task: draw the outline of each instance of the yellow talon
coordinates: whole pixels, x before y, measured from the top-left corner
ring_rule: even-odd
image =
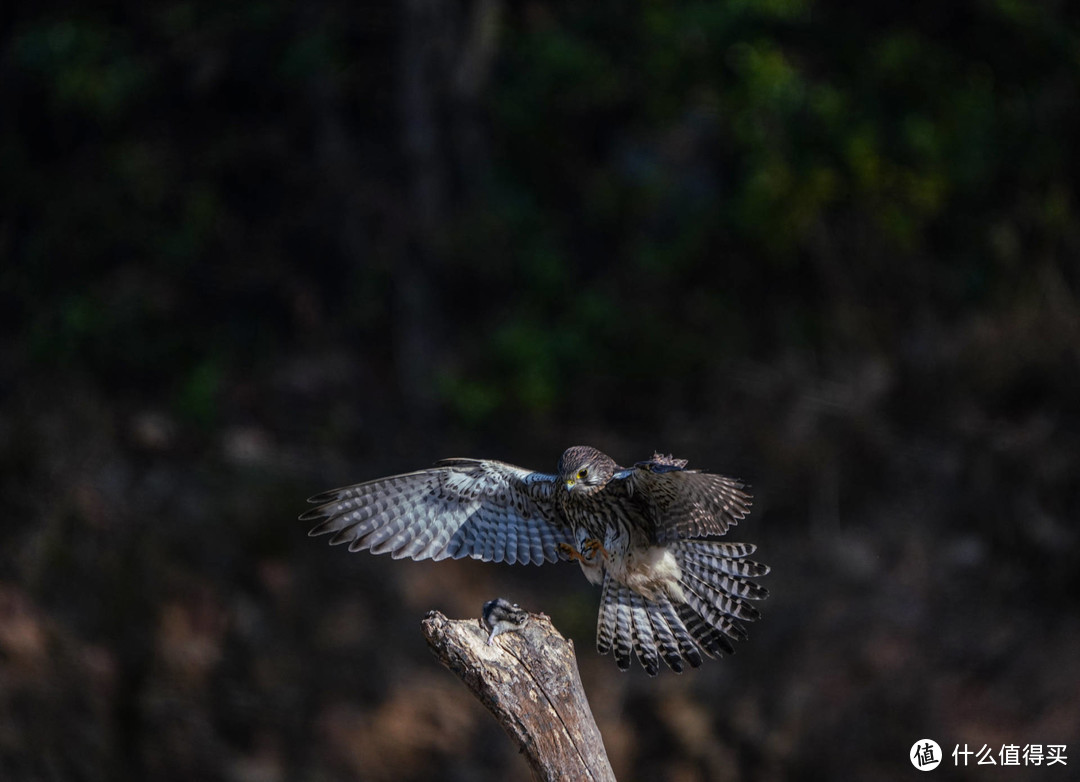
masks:
[[[561,551],[566,554],[569,560],[576,560],[580,562],[584,562],[586,561],[583,555],[572,546],[566,543],[559,543],[557,547]]]
[[[585,564],[592,564],[596,559],[598,553],[606,559],[608,558],[608,553],[599,540],[590,538],[585,541],[580,552],[568,543],[559,543],[558,548],[567,555],[569,560],[575,560]]]
[[[583,546],[583,560],[589,563],[595,560],[598,553],[606,560],[608,557],[608,553],[599,539],[587,539]]]

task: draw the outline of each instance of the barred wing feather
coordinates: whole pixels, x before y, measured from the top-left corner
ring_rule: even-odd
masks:
[[[659,467],[644,461],[628,472],[627,480],[631,496],[636,497],[653,523],[655,540],[661,542],[723,534],[749,514],[752,496],[743,491],[744,484],[734,478],[666,465]]]
[[[299,518],[318,522],[309,535],[332,535],[331,545],[348,544],[350,551],[369,550],[375,554],[389,553],[393,558],[434,559],[473,557],[484,561],[531,564],[558,560],[557,544],[571,541],[570,532],[556,521],[552,498],[556,478],[492,460],[448,459],[429,469],[379,479],[315,495],[309,501],[318,505]]]

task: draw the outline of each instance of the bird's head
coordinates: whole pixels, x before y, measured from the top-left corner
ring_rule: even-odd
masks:
[[[570,493],[584,495],[590,495],[604,488],[611,479],[618,468],[613,459],[596,449],[588,446],[574,446],[566,450],[560,458],[558,465],[558,479]]]

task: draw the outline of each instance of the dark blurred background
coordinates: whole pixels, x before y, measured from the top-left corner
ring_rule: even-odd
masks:
[[[1076,546],[1080,507],[1080,12],[1068,3],[1021,0],[855,4],[786,0],[674,3],[456,1],[67,3],[44,0],[0,12],[0,488],[0,777],[4,780],[496,780],[528,776],[508,737],[426,649],[418,623],[428,608],[467,618],[497,594],[549,615],[576,642],[583,680],[620,780],[902,779],[913,775],[908,748],[926,736],[945,747],[1067,744],[1068,767],[956,768],[948,756],[939,778],[1064,780],[1080,765],[1080,555]],[[519,568],[465,562],[409,563],[331,549],[295,520],[311,493],[456,456],[487,456],[549,471],[566,445],[592,443],[627,464],[661,450],[752,483],[756,508],[733,537],[759,543],[773,594],[737,655],[681,675],[622,673],[593,650],[597,594],[573,565]]]

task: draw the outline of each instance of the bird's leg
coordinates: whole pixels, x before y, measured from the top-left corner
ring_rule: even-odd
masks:
[[[569,544],[563,543],[558,544],[559,550],[566,554],[569,560],[575,560],[586,565],[590,565],[594,563],[598,554],[602,555],[606,560],[609,554],[602,544],[600,540],[594,538],[590,538],[584,541],[582,548],[580,552]]]
[[[600,540],[593,538],[585,540],[582,550],[582,560],[588,563],[592,563],[599,553],[606,560],[609,556],[607,551]]]
[[[586,562],[584,556],[571,545],[567,543],[560,542],[557,545],[558,550],[565,554],[569,561],[573,561]]]

